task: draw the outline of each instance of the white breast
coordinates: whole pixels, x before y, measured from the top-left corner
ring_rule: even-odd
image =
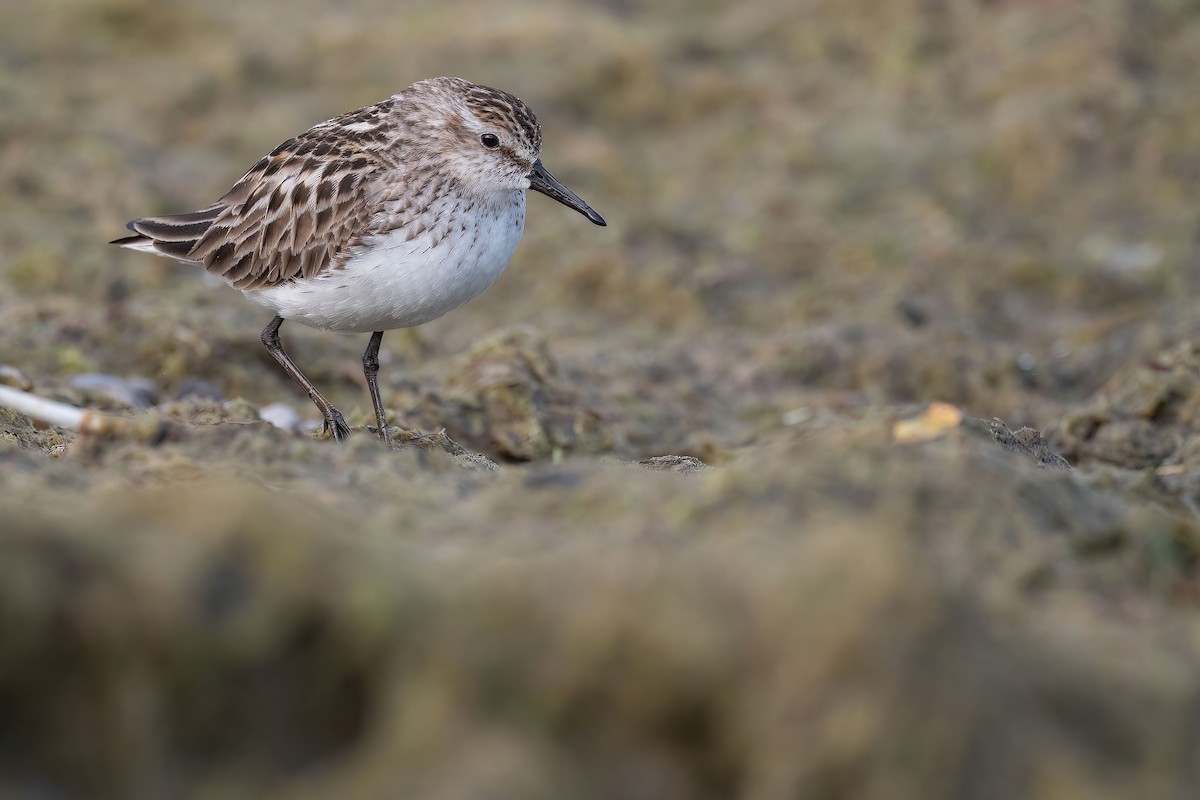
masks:
[[[432,320],[478,296],[497,279],[511,258],[524,228],[525,192],[517,192],[495,207],[471,209],[447,225],[436,225],[411,239],[406,228],[374,236],[355,251],[343,267],[315,277],[245,294],[287,320],[294,320],[316,328],[346,333],[369,332],[416,326]]]

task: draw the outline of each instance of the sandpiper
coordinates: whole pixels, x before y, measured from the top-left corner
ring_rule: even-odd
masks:
[[[384,331],[427,323],[479,295],[495,281],[510,260],[524,228],[525,190],[534,189],[584,214],[593,224],[605,226],[603,218],[545,169],[540,160],[541,131],[535,114],[510,93],[446,76],[418,82],[385,101],[330,119],[283,143],[260,160],[217,202],[193,213],[134,219],[126,226],[137,234],[112,243],[202,266],[275,314],[260,335],[264,346],[323,413],[325,434],[341,441],[352,433],[341,414],[308,380],[283,349],[278,330],[286,319],[341,333],[372,333],[362,360],[380,437],[387,441],[385,414],[377,383],[379,349]]]

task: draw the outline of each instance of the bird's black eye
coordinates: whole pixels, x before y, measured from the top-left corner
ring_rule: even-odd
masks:
[[[499,138],[495,134],[489,133],[485,133],[480,136],[480,141],[486,148],[493,149],[499,146],[500,142]]]

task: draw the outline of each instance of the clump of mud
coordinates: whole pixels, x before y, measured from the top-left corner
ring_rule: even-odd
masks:
[[[1179,502],[1194,513],[1200,513],[1200,473],[1195,456],[1200,452],[1200,345],[1186,341],[1112,377],[1091,400],[1069,413],[1059,425],[1054,439],[1067,457],[1099,469],[1113,482],[1152,496]]]
[[[449,367],[438,409],[445,426],[471,447],[507,460],[534,461],[569,453],[600,453],[614,450],[613,436],[597,412],[580,404],[577,394],[563,381],[544,335],[530,326],[507,329],[475,344]]]

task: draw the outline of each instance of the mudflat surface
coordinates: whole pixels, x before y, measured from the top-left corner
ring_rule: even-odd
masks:
[[[116,435],[76,436],[0,409],[0,795],[37,797],[835,798],[1180,797],[1200,792],[1200,328],[1195,321],[1200,236],[1200,12],[1187,3],[882,2],[588,3],[326,2],[240,4],[15,0],[0,10],[0,383],[133,420]],[[545,164],[608,219],[605,230],[540,196],[530,197],[526,235],[508,271],[486,295],[435,323],[385,336],[380,383],[396,429],[387,449],[364,426],[373,420],[359,362],[366,339],[283,327],[290,353],[358,431],[345,447],[313,437],[316,414],[260,347],[263,311],[194,269],[107,246],[131,216],[192,210],[216,199],[261,155],[309,125],[441,73],[513,90],[541,116]]]

